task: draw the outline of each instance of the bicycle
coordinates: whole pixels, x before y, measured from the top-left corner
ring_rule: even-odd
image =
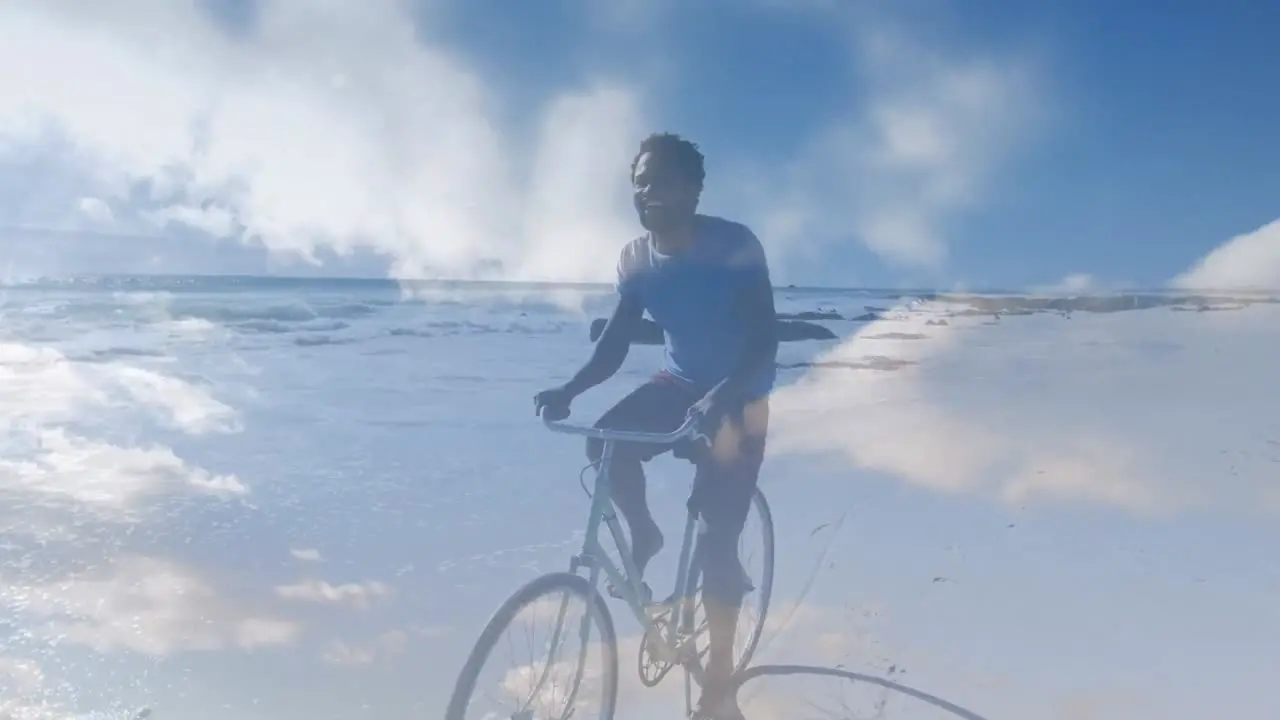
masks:
[[[508,715],[511,720],[543,720],[527,708],[541,693],[561,643],[568,600],[576,595],[588,607],[579,630],[583,645],[560,719],[568,718],[580,709],[573,706],[583,682],[592,621],[598,626],[605,655],[599,707],[586,706],[587,715],[596,711],[600,720],[612,720],[616,706],[618,689],[618,646],[613,618],[598,587],[602,570],[645,631],[637,658],[641,681],[647,687],[655,687],[676,664],[684,668],[686,715],[692,707],[692,683],[702,684],[704,668],[697,641],[705,629],[705,620],[694,631],[700,573],[693,542],[695,527],[705,532],[705,525],[693,510],[688,511],[673,593],[665,600],[654,603],[648,585],[638,578],[626,537],[612,508],[607,471],[617,442],[672,444],[687,439],[707,441],[696,429],[696,418],[690,418],[677,430],[664,434],[600,429],[544,419],[543,424],[553,431],[599,439],[603,444],[600,460],[588,465],[597,469],[584,541],[580,553],[571,558],[568,571],[548,573],[526,583],[501,604],[486,624],[460,672],[446,712],[446,720],[463,720],[485,660],[520,611],[550,596],[563,593],[547,660],[542,664],[537,685],[522,708]],[[759,641],[772,591],[774,543],[771,512],[763,494],[757,487],[750,506],[762,518],[765,560],[760,585],[761,609],[734,670],[740,673],[750,660]],[[623,567],[619,568],[607,554],[598,534],[602,522],[609,528]],[[500,716],[486,713],[485,720],[494,720]],[[586,578],[578,572],[587,569]]]

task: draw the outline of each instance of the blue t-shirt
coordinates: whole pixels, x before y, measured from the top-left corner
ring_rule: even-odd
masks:
[[[694,239],[679,255],[669,256],[657,252],[647,234],[631,241],[622,250],[618,265],[617,289],[620,294],[635,294],[654,321],[663,328],[665,340],[665,371],[705,393],[729,375],[738,364],[746,342],[748,327],[734,307],[741,290],[749,285],[770,280],[767,262],[761,243],[747,226],[717,217],[698,214]],[[777,372],[771,363],[746,385],[746,401],[771,393]]]

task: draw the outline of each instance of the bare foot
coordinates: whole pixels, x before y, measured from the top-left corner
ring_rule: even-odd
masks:
[[[736,693],[730,690],[728,681],[708,682],[704,688],[697,705],[690,714],[691,720],[745,720],[737,702]]]
[[[654,524],[640,532],[633,533],[632,540],[632,559],[635,565],[637,573],[637,580],[642,579],[648,563],[662,548],[664,544],[664,538],[658,526]],[[615,598],[622,599],[622,595],[618,588],[612,583],[607,583],[608,594]],[[647,585],[643,585],[647,594],[651,594]]]

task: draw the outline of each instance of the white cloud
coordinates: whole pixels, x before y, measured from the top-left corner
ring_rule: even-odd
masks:
[[[44,682],[44,676],[38,664],[31,660],[27,659],[0,656],[0,678],[4,678],[6,686],[12,688],[21,693],[30,693],[39,688]]]
[[[14,612],[44,621],[33,628],[41,635],[60,638],[61,642],[88,646],[100,652],[130,651],[156,656],[191,650],[247,649],[292,643],[299,629],[293,622],[254,613],[219,596],[206,581],[190,569],[167,559],[127,555],[114,559],[109,565],[74,577],[32,584],[23,578],[0,573],[4,587],[0,597]]]
[[[110,378],[128,393],[128,402],[156,409],[165,416],[170,424],[188,433],[197,435],[212,432],[237,432],[240,428],[238,415],[232,408],[213,397],[209,389],[169,376],[141,368],[125,366],[109,366]]]
[[[46,681],[44,673],[38,664],[30,659],[13,657],[0,656],[0,720],[63,720],[67,715],[64,709],[42,696]]]
[[[326,661],[334,665],[355,666],[369,665],[378,660],[398,656],[406,650],[410,641],[410,634],[403,630],[392,630],[380,634],[370,642],[363,644],[352,644],[339,640],[332,641],[327,647],[322,658]]]
[[[215,237],[232,237],[237,233],[236,218],[228,208],[216,206],[201,207],[181,206],[169,206],[158,210],[141,212],[141,217],[161,227],[171,224],[189,227]]]
[[[109,206],[101,198],[96,198],[87,197],[81,199],[78,205],[78,210],[89,220],[94,223],[101,224],[108,224],[114,220],[114,216]]]
[[[1072,273],[1065,276],[1058,282],[1050,285],[1032,289],[1035,293],[1048,295],[1079,294],[1097,290],[1097,282],[1091,275],[1084,273]]]
[[[40,149],[66,170],[44,194],[93,199],[95,218],[115,217],[114,227],[154,236],[157,225],[260,243],[276,254],[318,263],[322,250],[376,252],[396,277],[437,273],[556,280],[608,280],[619,245],[636,231],[627,198],[626,168],[638,140],[651,129],[638,89],[608,76],[546,92],[538,111],[513,124],[511,110],[459,53],[416,34],[407,2],[263,3],[253,32],[231,39],[194,5],[148,0],[104,2],[24,0],[0,7],[0,146]],[[936,271],[945,260],[950,218],[981,205],[989,180],[1033,129],[1043,83],[1031,61],[1021,55],[961,55],[914,43],[875,17],[852,36],[870,94],[853,115],[833,120],[804,146],[781,177],[723,183],[728,206],[741,208],[773,251],[779,273],[852,236],[892,263]],[[646,33],[662,11],[644,11]],[[177,240],[161,252],[183,253]],[[606,21],[595,31],[618,31]]]
[[[634,92],[608,80],[550,97],[532,150],[522,144],[525,129],[504,127],[506,107],[453,50],[423,43],[406,3],[390,0],[369,2],[263,3],[253,33],[231,39],[193,4],[142,0],[97,3],[29,0],[0,7],[0,144],[45,148],[75,167],[76,196],[92,195],[109,203],[120,223],[168,222],[226,235],[237,224],[246,228],[244,237],[283,254],[312,259],[321,246],[343,253],[365,246],[387,256],[397,274],[469,273],[478,261],[501,257],[507,273],[555,279],[604,278],[612,268],[627,180],[627,162],[638,138],[638,105]],[[143,181],[150,190],[143,206],[130,205],[129,188]]]
[[[191,434],[211,432],[232,432],[239,429],[239,419],[234,410],[213,397],[209,389],[155,371],[118,362],[104,363],[77,362],[55,348],[0,341],[0,419],[12,429],[27,429],[79,419],[88,410],[140,409],[157,414],[175,428]]]
[[[84,370],[83,366],[69,361],[63,354],[52,348],[13,343],[0,343],[0,410],[9,428],[15,429],[52,422],[65,421],[74,417],[85,404],[105,404],[107,395]]]
[[[964,316],[962,305],[932,302],[901,319],[874,322],[818,360],[850,361],[882,355],[914,363],[896,370],[817,369],[793,385],[779,389],[770,446],[777,452],[823,453],[909,483],[949,493],[976,493],[1010,505],[1063,502],[1109,506],[1145,514],[1165,514],[1201,509],[1278,510],[1273,486],[1276,427],[1270,410],[1280,399],[1270,380],[1271,359],[1280,348],[1277,308],[1267,305],[1217,312],[1178,312],[1167,307],[1098,315],[1078,312],[1073,319],[1050,313],[992,319],[991,315]]]
[[[332,640],[326,646],[322,658],[327,663],[344,666],[366,666],[378,662],[396,658],[404,654],[410,648],[412,643],[435,640],[451,632],[449,628],[434,626],[412,626],[407,628],[388,630],[365,642],[350,642],[339,639]]]
[[[190,467],[167,448],[128,448],[72,436],[60,429],[41,432],[38,438],[38,450],[33,458],[18,460],[0,460],[0,489],[68,498],[80,504],[108,511],[133,510],[137,504],[154,494],[187,488],[215,495],[245,495],[249,490],[233,475],[214,475],[202,469]]]
[[[616,88],[600,87],[583,94],[558,98],[548,109],[539,132],[539,142],[532,173],[537,180],[531,192],[524,234],[531,246],[516,271],[519,276],[564,277],[566,264],[573,269],[572,274],[582,278],[596,268],[612,268],[616,263],[620,242],[604,241],[609,238],[624,239],[636,234],[629,192],[619,191],[619,177],[625,189],[629,157],[604,152],[607,159],[621,162],[602,161],[600,148],[582,143],[582,137],[592,137],[604,148],[632,148],[646,133],[638,121],[640,114],[634,95]],[[601,240],[575,247],[572,256],[563,245],[570,238],[595,238]]]
[[[277,586],[274,591],[278,597],[289,600],[322,604],[345,605],[361,609],[369,608],[376,599],[387,597],[391,592],[390,587],[383,583],[376,581],[335,585],[319,580],[307,580],[297,583]]]
[[[306,562],[322,562],[323,559],[321,554],[317,549],[292,549],[290,552],[295,559]]]
[[[806,144],[800,156],[776,182],[754,181],[747,190],[761,201],[754,221],[762,237],[800,258],[851,236],[889,262],[906,268],[939,271],[947,256],[947,223],[954,217],[980,206],[993,175],[1026,142],[1036,125],[1044,82],[1028,58],[987,54],[961,55],[923,46],[879,21],[866,21],[854,37],[869,95],[858,103],[866,109],[854,117],[834,122]]]
[[[1189,290],[1247,291],[1252,290],[1275,290],[1280,287],[1280,220],[1275,220],[1251,232],[1235,236],[1210,252],[1191,268],[1174,279],[1171,284],[1178,288]]]
[[[55,349],[0,342],[0,426],[6,430],[0,464],[0,488],[10,500],[8,515],[33,519],[36,508],[56,507],[90,511],[101,517],[123,519],[134,516],[148,499],[164,494],[191,492],[223,497],[243,496],[249,491],[235,475],[214,473],[190,465],[165,446],[129,447],[93,435],[122,423],[135,424],[141,419],[155,419],[191,435],[238,429],[238,415],[204,388],[146,369],[119,363],[77,362]]]

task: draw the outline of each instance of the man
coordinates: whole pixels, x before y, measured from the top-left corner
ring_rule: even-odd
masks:
[[[665,132],[644,139],[632,164],[633,202],[646,233],[623,247],[617,269],[618,302],[586,364],[565,384],[536,394],[535,410],[554,420],[568,417],[571,399],[612,376],[625,360],[633,333],[646,310],[664,331],[666,367],[602,415],[596,427],[663,433],[677,429],[691,413],[699,415],[701,431],[712,440],[710,448],[693,449],[697,471],[689,506],[699,512],[708,527],[699,542],[709,634],[707,676],[696,718],[738,718],[727,689],[733,670],[734,631],[743,596],[749,589],[737,555],[737,542],[745,522],[763,458],[777,347],[774,299],[765,253],[757,237],[744,225],[696,212],[705,176],[703,157],[695,144]],[[609,469],[613,498],[629,527],[635,564],[640,573],[663,545],[663,537],[647,507],[642,463],[672,448],[644,444],[618,443]],[[588,458],[600,460],[600,443],[588,441]]]

